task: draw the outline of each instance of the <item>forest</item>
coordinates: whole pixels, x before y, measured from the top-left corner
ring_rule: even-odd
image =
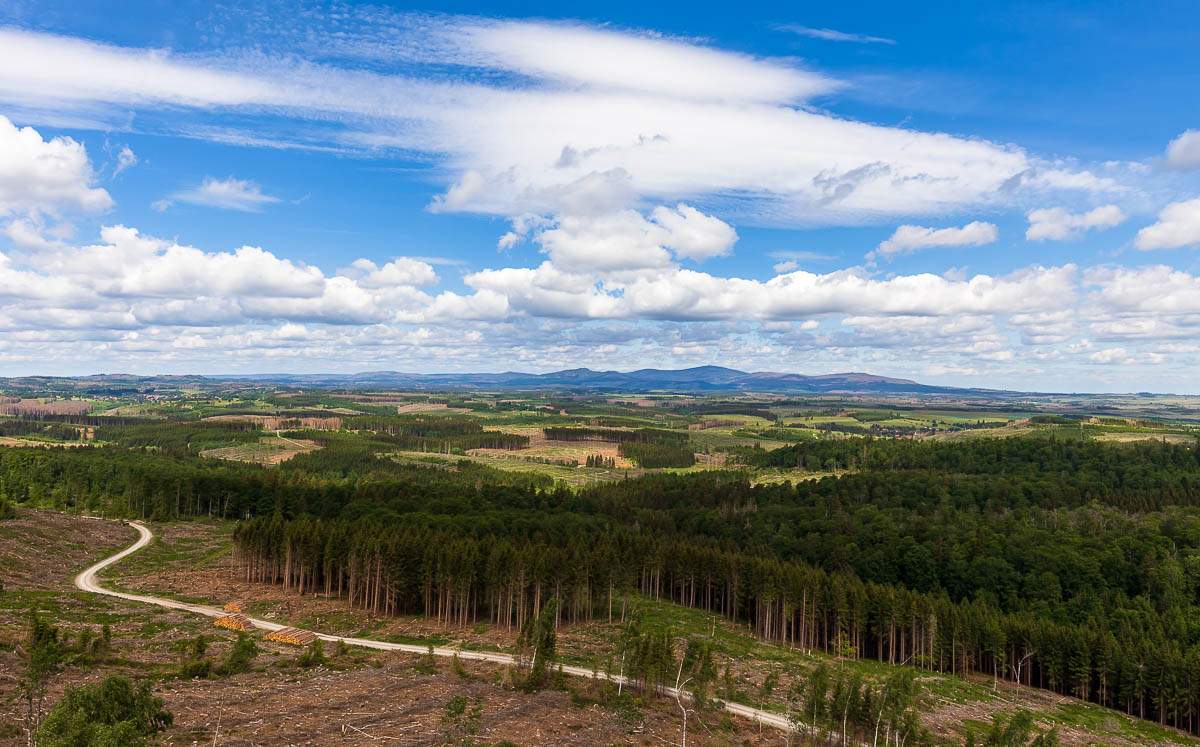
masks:
[[[483,443],[520,448],[520,438],[456,416],[347,416],[354,430],[295,432],[323,446],[272,468],[198,457],[203,445],[258,438],[261,432],[237,423],[116,421],[95,426],[103,445],[0,449],[0,501],[167,520],[198,515],[240,520],[235,531],[238,571],[248,580],[343,598],[347,604],[379,614],[421,614],[447,624],[485,623],[519,630],[553,600],[556,623],[623,619],[632,601],[643,595],[706,610],[750,626],[762,639],[843,656],[1009,680],[1074,696],[1195,732],[1200,730],[1200,455],[1194,443],[1116,443],[1027,437],[947,441],[849,437],[805,440],[770,450],[743,450],[748,467],[700,471],[651,471],[574,489],[534,472],[502,471],[465,459],[437,465],[392,459],[394,449],[420,443],[438,452]],[[617,440],[622,454],[644,466],[674,467],[693,455],[684,430],[547,426],[560,441]],[[745,470],[757,466],[826,475],[818,478],[756,484]],[[68,428],[71,419],[57,418],[39,425]]]

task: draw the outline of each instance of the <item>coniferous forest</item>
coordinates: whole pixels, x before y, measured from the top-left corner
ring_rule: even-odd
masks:
[[[236,423],[117,421],[95,425],[97,443],[62,448],[0,448],[0,501],[156,519],[212,516],[236,521],[236,565],[247,580],[343,598],[348,605],[378,614],[420,614],[448,624],[490,624],[519,630],[552,602],[557,623],[621,619],[639,594],[709,611],[750,627],[760,638],[799,648],[959,674],[979,674],[1067,694],[1196,733],[1200,722],[1200,453],[1194,443],[1103,443],[1080,439],[1020,437],[941,441],[856,437],[807,439],[775,449],[742,449],[742,463],[719,471],[638,471],[607,482],[572,488],[538,473],[494,470],[466,457],[429,464],[394,458],[398,446],[452,456],[475,448],[520,449],[529,439],[452,417],[358,417],[358,428],[288,433],[321,445],[271,468],[198,456],[210,444],[257,440],[263,433]],[[620,451],[648,468],[680,451],[692,456],[686,431],[621,430]],[[610,435],[607,428],[555,427],[545,434],[587,450]],[[755,485],[749,474],[760,467],[824,476]],[[612,469],[611,460],[590,456],[586,467]],[[52,432],[73,427],[69,417],[46,423]]]

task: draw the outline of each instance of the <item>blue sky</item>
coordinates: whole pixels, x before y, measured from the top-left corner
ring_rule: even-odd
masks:
[[[409,371],[669,367],[708,364],[810,373],[859,370],[949,384],[1030,389],[1200,392],[1193,372],[1200,353],[1200,191],[1200,21],[1188,3],[1006,3],[702,6],[683,4],[373,6],[285,2],[214,8],[208,4],[0,2],[0,374],[404,370]]]

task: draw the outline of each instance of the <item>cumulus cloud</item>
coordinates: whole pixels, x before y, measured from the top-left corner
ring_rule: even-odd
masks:
[[[1200,313],[1200,279],[1190,273],[1164,265],[1157,265],[1141,268],[1115,267],[1092,268],[1084,276],[1085,283],[1094,288],[1095,300],[1101,308],[1117,311],[1147,312],[1158,314],[1179,314]]]
[[[736,231],[724,221],[681,203],[672,208],[659,205],[647,217],[635,209],[605,209],[603,201],[578,202],[573,196],[564,202],[564,211],[550,218],[514,221],[514,229],[501,237],[500,248],[510,247],[526,232],[534,230],[533,239],[558,267],[569,272],[604,271],[637,271],[664,268],[679,259],[702,260],[728,253],[737,239]]]
[[[1166,152],[1166,162],[1169,167],[1182,170],[1200,169],[1200,130],[1187,130],[1170,142]]]
[[[660,206],[654,209],[651,219],[665,232],[663,243],[674,251],[675,257],[702,260],[728,253],[738,238],[735,230],[725,222],[713,216],[707,215],[688,205],[680,203],[674,209]]]
[[[1134,243],[1135,247],[1141,250],[1176,249],[1191,246],[1200,245],[1200,197],[1190,200],[1171,203],[1159,213],[1157,222],[1138,231]]]
[[[95,179],[86,150],[82,144],[68,137],[56,137],[48,140],[32,127],[17,127],[7,118],[0,114],[0,215],[16,213],[72,211],[99,212],[112,208],[113,200],[104,189],[93,186]]]
[[[365,324],[418,318],[433,300],[419,289],[438,280],[430,264],[408,258],[398,258],[380,266],[366,259],[356,261],[340,275],[327,276],[319,268],[279,257],[260,247],[244,246],[231,251],[208,251],[145,235],[135,229],[117,225],[103,228],[99,243],[80,246],[56,245],[18,259],[7,257],[0,264],[0,310],[11,319],[33,319],[44,313],[47,319],[63,325],[64,318],[100,328],[115,324],[124,329],[152,325],[205,326],[284,321],[307,321],[331,324]]]
[[[980,246],[995,242],[998,237],[998,228],[993,224],[979,221],[975,221],[960,227],[934,228],[912,225],[903,225],[897,228],[892,236],[880,243],[876,249],[877,253],[886,257],[910,253],[929,248],[972,246]]]
[[[380,288],[392,286],[423,286],[437,282],[438,278],[433,268],[428,262],[413,258],[401,257],[389,261],[381,267],[371,260],[359,259],[338,273],[355,280],[360,285],[367,288]]]
[[[195,205],[247,212],[258,212],[268,205],[280,202],[279,198],[263,193],[261,187],[254,182],[235,178],[219,179],[205,177],[199,186],[173,193],[170,197],[153,202],[153,207],[161,212],[167,210],[176,202],[181,202]]]
[[[1137,362],[1137,359],[1129,353],[1125,348],[1118,347],[1099,350],[1093,353],[1088,356],[1089,360],[1095,363],[1109,365],[1109,364],[1124,365],[1129,365]]]
[[[722,277],[680,268],[654,273],[639,273],[624,279],[610,274],[603,278],[585,273],[564,272],[548,261],[536,269],[489,270],[466,276],[465,283],[476,291],[506,296],[508,313],[583,318],[631,318],[711,320],[788,320],[835,313],[935,316],[969,313],[1010,313],[1063,307],[1074,297],[1075,267],[1033,268],[1003,277],[980,275],[964,280],[953,280],[926,273],[879,280],[851,270],[820,274],[798,271],[779,275],[767,281]]]
[[[1064,208],[1058,207],[1032,210],[1027,215],[1029,226],[1025,235],[1027,240],[1036,241],[1073,239],[1090,230],[1102,230],[1114,227],[1125,221],[1127,217],[1118,205],[1106,205],[1081,213],[1071,213]]]

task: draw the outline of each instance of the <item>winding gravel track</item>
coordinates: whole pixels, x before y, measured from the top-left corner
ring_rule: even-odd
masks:
[[[218,608],[152,596],[120,592],[105,588],[97,581],[97,574],[148,545],[155,537],[148,527],[138,522],[127,523],[139,532],[139,539],[132,545],[82,571],[74,580],[75,585],[83,591],[166,608],[181,610],[210,617],[220,617],[230,613]],[[427,654],[429,649],[420,645],[394,643],[361,638],[344,637],[312,631],[322,640],[377,650]],[[734,703],[724,702],[723,707],[728,712],[778,729],[790,731],[792,727],[786,718],[774,713]],[[476,660],[508,665],[514,664],[514,658],[509,654],[463,650],[436,646],[432,651],[435,656],[452,657],[456,655],[462,660]],[[563,665],[561,670],[567,674],[585,678],[600,677],[615,682],[628,682],[623,676],[594,672],[587,668]],[[256,618],[247,618],[256,628],[268,631],[276,631],[289,626]],[[674,698],[679,692],[673,688],[666,688],[666,694]],[[682,698],[690,699],[690,693],[683,691]]]

